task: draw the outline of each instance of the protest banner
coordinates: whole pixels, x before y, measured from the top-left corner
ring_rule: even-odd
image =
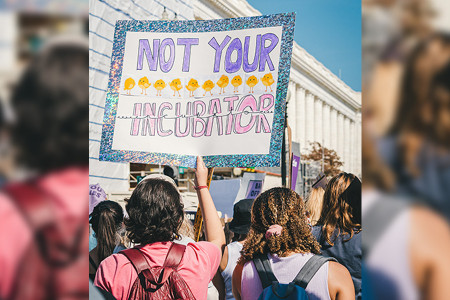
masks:
[[[295,13],[231,19],[188,21],[151,21],[121,20],[116,23],[99,158],[100,160],[161,164],[176,166],[195,167],[197,155],[202,155],[207,167],[258,166],[279,166],[285,114],[286,98],[290,69]]]
[[[264,185],[265,173],[244,173],[243,177],[242,177],[239,191],[234,201],[233,205],[241,200],[246,199],[255,199],[261,192]]]
[[[214,201],[217,210],[221,212],[223,216],[227,215],[229,217],[233,217],[233,203],[239,191],[240,187],[241,179],[228,179],[226,180],[213,180],[209,190]]]

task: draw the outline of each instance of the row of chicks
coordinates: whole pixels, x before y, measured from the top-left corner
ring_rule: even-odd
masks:
[[[273,83],[275,82],[271,73],[266,73],[261,79],[261,81],[266,88],[266,93],[268,87],[272,93],[273,92],[272,87]],[[225,93],[225,89],[230,83],[229,77],[223,74],[217,82],[217,86],[221,88],[219,94]],[[194,97],[194,91],[200,87],[198,81],[192,78],[185,87],[190,92],[189,97]],[[181,96],[179,92],[183,87],[179,78],[172,80],[169,84],[170,88],[174,91],[174,96],[177,92],[180,98]],[[147,77],[143,77],[138,81],[138,85],[142,90],[141,94],[147,95],[146,91],[151,85]],[[216,86],[212,80],[208,80],[203,83],[202,87],[204,91],[204,97],[209,92],[212,97],[212,89]],[[166,88],[166,84],[161,78],[160,80],[155,81],[153,85],[157,92],[156,96],[162,96],[161,93],[164,88]],[[254,93],[254,88],[259,81],[256,76],[252,75],[247,79],[246,83],[250,89],[250,93]],[[130,77],[125,80],[124,90],[130,95],[130,90],[134,88],[136,84],[134,79]],[[238,92],[238,88],[243,82],[241,76],[237,75],[232,78],[231,84],[234,88],[233,92]]]

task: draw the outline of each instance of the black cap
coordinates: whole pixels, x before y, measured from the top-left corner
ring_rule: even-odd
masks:
[[[325,191],[328,181],[324,173],[321,172],[316,178],[315,182],[313,183],[312,188],[317,188],[322,187]]]
[[[251,223],[251,210],[253,203],[254,199],[243,199],[238,202],[234,205],[233,212],[233,218],[229,225],[229,229],[233,232],[239,234],[247,234],[249,231]]]

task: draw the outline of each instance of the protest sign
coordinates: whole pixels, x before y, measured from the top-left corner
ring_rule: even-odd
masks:
[[[246,199],[254,199],[261,193],[263,185],[264,185],[265,173],[244,173],[243,177],[242,177],[239,191],[237,195],[233,204],[235,204],[241,200]]]
[[[255,199],[261,192],[263,184],[263,181],[261,180],[250,180],[249,183],[247,190],[246,197],[244,198],[249,199]]]
[[[116,23],[109,83],[107,94],[99,160],[170,164],[174,166],[195,167],[197,155],[202,155],[207,167],[248,166],[279,166],[282,136],[284,125],[285,98],[288,86],[293,37],[295,13],[264,16],[215,20],[185,21],[151,21],[121,20]]]
[[[223,216],[227,215],[229,217],[233,217],[233,203],[239,191],[240,187],[241,179],[229,179],[227,180],[215,180],[211,181],[210,189],[209,190],[212,197],[217,210],[221,212]]]

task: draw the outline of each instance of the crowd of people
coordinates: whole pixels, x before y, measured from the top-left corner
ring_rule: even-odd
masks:
[[[98,203],[90,215],[90,223],[98,244],[90,252],[90,276],[95,286],[110,297],[120,299],[276,299],[290,295],[296,299],[347,299],[361,298],[361,182],[354,174],[342,173],[328,180],[322,173],[310,192],[310,197],[305,201],[294,191],[288,188],[278,187],[265,191],[255,199],[243,199],[234,204],[233,220],[225,225],[219,217],[207,186],[208,170],[199,156],[195,173],[195,183],[204,224],[202,241],[195,242],[191,230],[182,229],[186,225],[182,197],[173,179],[165,175],[149,175],[139,183],[125,204],[126,214],[116,202],[106,200]],[[309,211],[307,207],[315,207],[316,211]]]

